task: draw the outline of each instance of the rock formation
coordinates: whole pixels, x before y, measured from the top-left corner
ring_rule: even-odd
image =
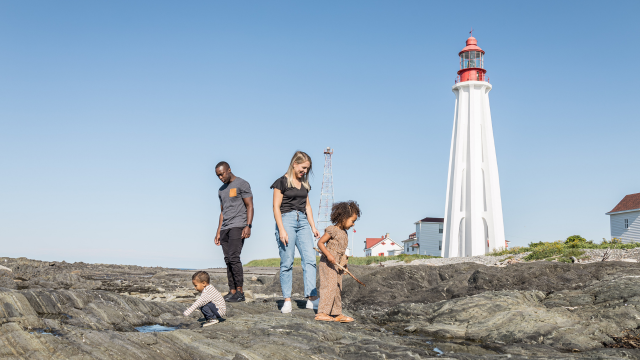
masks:
[[[640,264],[624,262],[603,262],[588,264],[568,264],[544,262],[518,263],[504,267],[489,267],[474,263],[434,266],[352,266],[350,270],[368,286],[364,288],[345,276],[343,298],[346,312],[357,319],[353,324],[314,322],[314,312],[304,309],[305,302],[300,295],[293,295],[297,305],[292,314],[282,314],[277,310],[281,303],[278,275],[274,271],[247,268],[247,303],[229,304],[226,321],[203,329],[197,312],[187,319],[181,313],[196,296],[190,281],[191,271],[133,266],[35,261],[0,257],[0,357],[4,359],[337,359],[421,359],[434,357],[463,359],[534,358],[640,359],[640,350],[619,348],[633,343],[621,339],[636,335],[640,324]],[[140,333],[135,327],[155,324],[174,327],[179,330],[159,333]],[[226,290],[226,278],[221,271],[212,271],[212,284],[221,290]],[[295,267],[293,293],[302,294],[302,272]]]

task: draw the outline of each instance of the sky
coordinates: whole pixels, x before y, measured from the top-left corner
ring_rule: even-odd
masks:
[[[256,214],[251,238],[246,240],[241,261],[278,256],[270,184],[284,173],[295,150],[307,151],[313,159],[310,200],[317,218],[323,168],[323,148],[332,147],[335,200],[357,200],[363,212],[355,227],[355,255],[363,255],[364,238],[389,235],[400,242],[416,229],[414,223],[423,217],[443,217],[455,97],[451,90],[459,66],[457,54],[464,47],[471,28],[485,54],[485,66],[493,88],[489,95],[500,178],[506,238],[516,246],[539,241],[553,241],[577,234],[596,241],[610,237],[608,212],[627,194],[640,192],[639,99],[637,61],[639,57],[637,17],[640,2],[539,1],[535,2],[311,1],[176,2],[162,1],[55,1],[0,1],[0,255],[44,260],[193,268],[224,267],[222,250],[213,243],[220,209],[214,165],[223,159],[252,186]]]

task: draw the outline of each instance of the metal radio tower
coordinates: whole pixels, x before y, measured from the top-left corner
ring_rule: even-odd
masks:
[[[324,152],[325,159],[324,166],[323,179],[320,200],[320,204],[317,222],[317,228],[321,235],[323,236],[325,228],[331,225],[330,218],[331,211],[334,201],[333,179],[332,174],[332,160],[333,148],[332,150],[328,146]]]

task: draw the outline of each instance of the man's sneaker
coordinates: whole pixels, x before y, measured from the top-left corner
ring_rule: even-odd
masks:
[[[236,294],[234,293],[229,292],[228,294],[227,292],[227,294],[223,296],[223,298],[225,301],[229,301],[230,298],[234,295]],[[236,292],[237,294],[237,291]]]
[[[245,301],[245,297],[243,292],[237,291],[236,292],[234,295],[227,299],[228,302],[241,302]]]
[[[317,310],[318,308],[319,302],[319,298],[315,299],[317,300],[307,300],[306,307],[306,309],[312,309]]]
[[[292,311],[292,305],[291,301],[285,301],[283,307],[282,305],[281,312],[284,313],[291,313]]]
[[[203,327],[205,327],[213,325],[218,323],[220,321],[217,319],[213,319],[211,320],[207,320],[203,325]]]

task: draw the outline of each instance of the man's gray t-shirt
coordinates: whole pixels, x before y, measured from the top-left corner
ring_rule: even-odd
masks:
[[[245,227],[247,224],[247,210],[243,200],[244,198],[253,197],[249,183],[242,178],[236,177],[233,181],[220,187],[218,194],[222,208],[223,222],[220,230],[224,230],[237,227]]]

